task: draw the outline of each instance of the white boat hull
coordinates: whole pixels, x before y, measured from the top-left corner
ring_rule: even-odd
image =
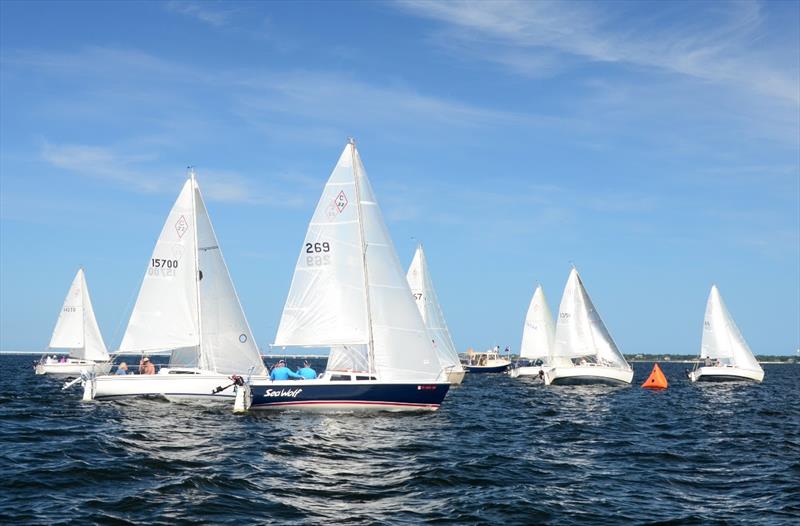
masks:
[[[108,374],[111,368],[111,362],[75,361],[64,363],[38,363],[35,368],[35,374],[40,375],[48,375],[60,378],[79,377],[83,371],[99,375]]]
[[[582,365],[584,366],[564,367],[555,367],[545,372],[544,380],[546,385],[573,384],[631,384],[633,376],[633,370],[593,365]]]
[[[455,385],[460,385],[463,381],[466,371],[452,371],[447,373],[447,379],[450,384]]]
[[[84,381],[84,400],[103,400],[136,397],[162,397],[173,401],[202,399],[207,400],[233,400],[235,396],[233,387],[229,387],[223,391],[215,393],[216,388],[230,385],[232,381],[229,375],[204,372],[197,374],[164,374],[165,368],[159,374],[151,375],[112,375],[89,378]]]
[[[730,366],[703,366],[689,373],[689,377],[692,382],[703,381],[715,382],[726,381],[748,381],[762,382],[764,375],[764,371],[739,368]]]

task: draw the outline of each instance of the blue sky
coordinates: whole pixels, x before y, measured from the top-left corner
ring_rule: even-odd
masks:
[[[156,238],[190,164],[195,165],[220,242],[257,340],[264,349],[272,341],[305,229],[320,192],[348,136],[355,136],[402,261],[409,264],[417,238],[423,241],[445,314],[459,350],[497,344],[518,348],[525,311],[538,281],[556,310],[572,261],[622,352],[697,353],[705,303],[711,284],[715,282],[755,353],[791,354],[800,344],[800,12],[798,2],[567,2],[406,2],[164,2],[2,2],[0,14],[0,350],[43,350],[76,267],[84,265],[101,328],[111,348],[118,345]]]

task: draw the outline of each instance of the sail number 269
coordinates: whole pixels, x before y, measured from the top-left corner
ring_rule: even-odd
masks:
[[[314,254],[306,256],[306,266],[321,266],[330,264],[330,255],[326,253],[330,252],[331,247],[329,242],[317,242],[315,243],[305,243],[304,252],[307,254]]]
[[[330,246],[329,242],[319,242],[315,243],[305,243],[305,252],[311,254],[311,253],[330,252]]]

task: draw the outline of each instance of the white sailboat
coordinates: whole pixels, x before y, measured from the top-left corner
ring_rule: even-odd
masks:
[[[69,349],[69,356],[61,363],[56,358],[45,355],[35,366],[35,373],[52,375],[58,377],[79,377],[82,371],[104,374],[111,370],[110,358],[95,317],[84,272],[81,267],[77,273],[66,296],[49,344],[50,349]]]
[[[556,323],[555,342],[553,346],[551,368],[544,373],[545,385],[556,384],[595,383],[632,383],[633,371],[617,347],[591,301],[575,268],[570,273],[562,298]]]
[[[538,285],[531,300],[525,321],[520,349],[520,359],[526,361],[528,365],[521,365],[513,368],[510,372],[510,376],[514,377],[525,376],[543,376],[545,370],[549,369],[553,361],[552,352],[555,336],[555,327],[552,315],[541,285]]]
[[[193,171],[191,172],[168,216],[151,257],[119,351],[125,354],[144,354],[169,351],[170,357],[169,366],[160,369],[157,374],[114,375],[89,377],[84,380],[84,400],[138,396],[159,395],[170,399],[193,398],[233,398],[233,389],[212,393],[216,387],[230,384],[230,375],[267,374],[232,282]]]
[[[705,381],[750,380],[757,382],[762,382],[764,376],[764,372],[749,347],[728,310],[716,286],[713,284],[708,298],[704,320],[700,357],[705,361],[705,365],[698,367],[688,375],[692,382]]]
[[[462,384],[465,373],[449,331],[432,282],[422,244],[419,244],[407,273],[407,278],[411,291],[423,320],[429,332],[441,366],[447,371],[448,381],[452,384]]]
[[[254,379],[238,390],[235,412],[249,409],[360,410],[415,411],[438,409],[448,390],[447,378],[413,298],[355,144],[351,140],[344,149],[324,189],[308,228],[300,253],[275,340],[275,346],[290,347],[331,348],[325,373],[319,379],[296,381],[277,381]]]

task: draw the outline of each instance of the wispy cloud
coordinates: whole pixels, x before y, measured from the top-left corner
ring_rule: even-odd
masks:
[[[220,8],[217,2],[206,1],[202,2],[183,0],[171,0],[164,4],[166,10],[172,12],[197,19],[202,22],[217,27],[224,26],[230,22],[231,17],[235,10],[230,8]]]
[[[458,49],[507,66],[518,72],[537,74],[558,71],[576,59],[651,68],[735,87],[797,105],[800,101],[797,82],[798,68],[797,49],[765,48],[761,45],[764,17],[759,3],[752,1],[698,4],[644,4],[569,2],[529,2],[516,0],[485,2],[462,0],[439,2],[423,0],[400,0],[398,5],[408,12],[443,23],[444,32],[440,39],[451,49]]]
[[[137,192],[172,193],[176,191],[178,176],[177,171],[162,161],[154,154],[136,154],[122,153],[112,148],[98,146],[74,144],[65,144],[57,145],[46,143],[41,150],[41,158],[52,166],[78,176],[87,177],[123,186]],[[298,198],[283,185],[283,189],[268,188],[254,183],[252,179],[231,171],[211,169],[203,169],[198,172],[203,194],[212,201],[252,204],[269,204],[290,207],[300,206],[304,202]]]

